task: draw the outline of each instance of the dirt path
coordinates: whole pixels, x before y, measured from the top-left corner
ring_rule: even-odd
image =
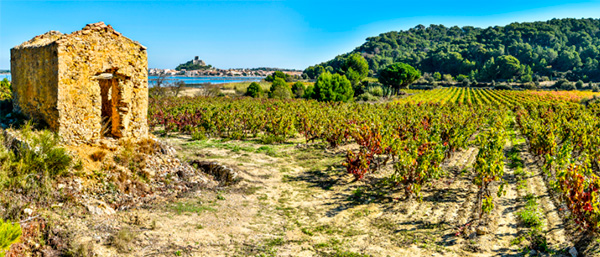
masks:
[[[492,222],[488,227],[489,231],[494,231],[486,236],[486,241],[490,242],[491,251],[505,255],[517,255],[520,249],[516,245],[512,245],[513,240],[518,236],[519,230],[516,212],[518,211],[520,206],[519,197],[516,184],[515,171],[511,166],[511,162],[508,158],[508,153],[515,147],[510,139],[507,139],[504,151],[505,155],[505,162],[503,179],[506,183],[504,188],[505,194],[501,197],[495,198],[495,208]]]
[[[495,210],[487,229],[492,232],[481,237],[478,242],[479,247],[490,246],[483,251],[489,251],[504,256],[519,255],[529,251],[528,249],[535,248],[539,251],[539,247],[548,248],[542,252],[555,256],[568,256],[563,250],[568,246],[572,246],[565,236],[566,234],[563,222],[552,200],[548,189],[546,188],[541,169],[535,163],[532,156],[528,151],[526,143],[518,131],[511,131],[515,137],[507,139],[505,147],[505,166],[504,171],[505,195],[495,199]],[[527,213],[538,217],[542,224],[540,235],[547,240],[547,246],[543,246],[538,243],[531,241],[532,228],[518,216],[522,213]],[[532,210],[526,208],[528,200],[533,198],[537,204]]]
[[[520,153],[524,163],[524,170],[527,175],[525,184],[526,186],[523,190],[522,197],[528,194],[536,196],[544,218],[544,228],[547,233],[548,242],[551,247],[557,249],[564,249],[572,244],[566,236],[565,225],[559,213],[559,210],[552,199],[549,191],[546,186],[542,169],[537,165],[535,159],[528,151],[526,144],[523,143]],[[566,210],[566,206],[562,208]]]
[[[72,220],[80,230],[78,244],[91,245],[100,256],[346,256],[508,256],[518,254],[521,249],[511,243],[521,232],[515,213],[522,207],[522,192],[518,189],[513,169],[506,164],[505,179],[508,183],[507,194],[496,200],[495,224],[489,226],[487,235],[456,236],[457,232],[476,217],[476,187],[472,182],[472,166],[479,150],[473,147],[456,152],[442,165],[448,175],[424,188],[422,201],[404,201],[404,194],[381,178],[393,171],[388,167],[362,181],[354,181],[342,165],[346,149],[327,150],[317,145],[305,146],[302,141],[279,145],[263,145],[256,141],[224,141],[220,140],[190,141],[186,138],[169,138],[168,141],[176,147],[182,160],[213,160],[237,169],[242,179],[240,183],[232,186],[200,189],[169,201],[122,212],[111,218],[99,217]],[[544,198],[545,186],[540,176],[527,177],[528,189],[540,195],[540,203],[544,208],[552,244],[566,243],[557,212]],[[507,151],[514,146],[507,144]]]

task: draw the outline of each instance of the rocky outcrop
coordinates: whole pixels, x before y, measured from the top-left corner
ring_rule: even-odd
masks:
[[[190,162],[191,165],[196,168],[199,169],[212,176],[223,185],[230,185],[239,182],[240,179],[238,175],[238,171],[237,171],[230,167],[220,164],[216,162],[204,161],[195,160]]]

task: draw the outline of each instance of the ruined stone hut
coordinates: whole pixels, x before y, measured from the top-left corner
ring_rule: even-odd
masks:
[[[148,91],[147,53],[145,47],[116,31],[109,25],[100,22],[86,25],[82,30],[67,34],[54,31],[47,32],[11,49],[11,69],[13,93],[13,104],[15,109],[36,120],[45,122],[67,144],[78,144],[92,142],[102,138],[141,138],[146,136],[148,132],[147,121]]]

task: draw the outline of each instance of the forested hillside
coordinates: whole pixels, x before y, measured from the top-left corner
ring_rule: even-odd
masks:
[[[352,53],[359,53],[365,57],[369,64],[370,73],[374,75],[382,68],[394,62],[402,62],[407,63],[424,72],[440,75],[449,74],[455,77],[462,74],[479,81],[506,80],[525,81],[564,78],[571,80],[600,81],[600,19],[554,19],[545,22],[513,23],[509,25],[484,28],[431,25],[427,27],[420,25],[405,31],[392,31],[368,38],[365,43],[351,52],[338,56],[332,60],[308,68],[304,71],[308,77],[315,77],[323,71],[338,71],[346,56]]]

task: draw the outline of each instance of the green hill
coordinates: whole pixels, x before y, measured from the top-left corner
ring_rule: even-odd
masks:
[[[485,81],[511,79],[528,81],[529,80],[563,77],[571,80],[600,81],[600,19],[554,19],[542,22],[513,23],[509,25],[480,28],[468,26],[462,27],[446,27],[442,25],[431,25],[427,27],[420,25],[405,31],[394,31],[367,38],[366,42],[349,53],[340,55],[332,60],[319,64],[324,67],[310,66],[305,72],[311,78],[321,70],[338,71],[346,56],[352,53],[359,53],[365,57],[369,64],[370,74],[375,75],[378,70],[394,62],[405,62],[425,72],[432,73],[450,74],[455,77],[461,74],[480,81]]]

